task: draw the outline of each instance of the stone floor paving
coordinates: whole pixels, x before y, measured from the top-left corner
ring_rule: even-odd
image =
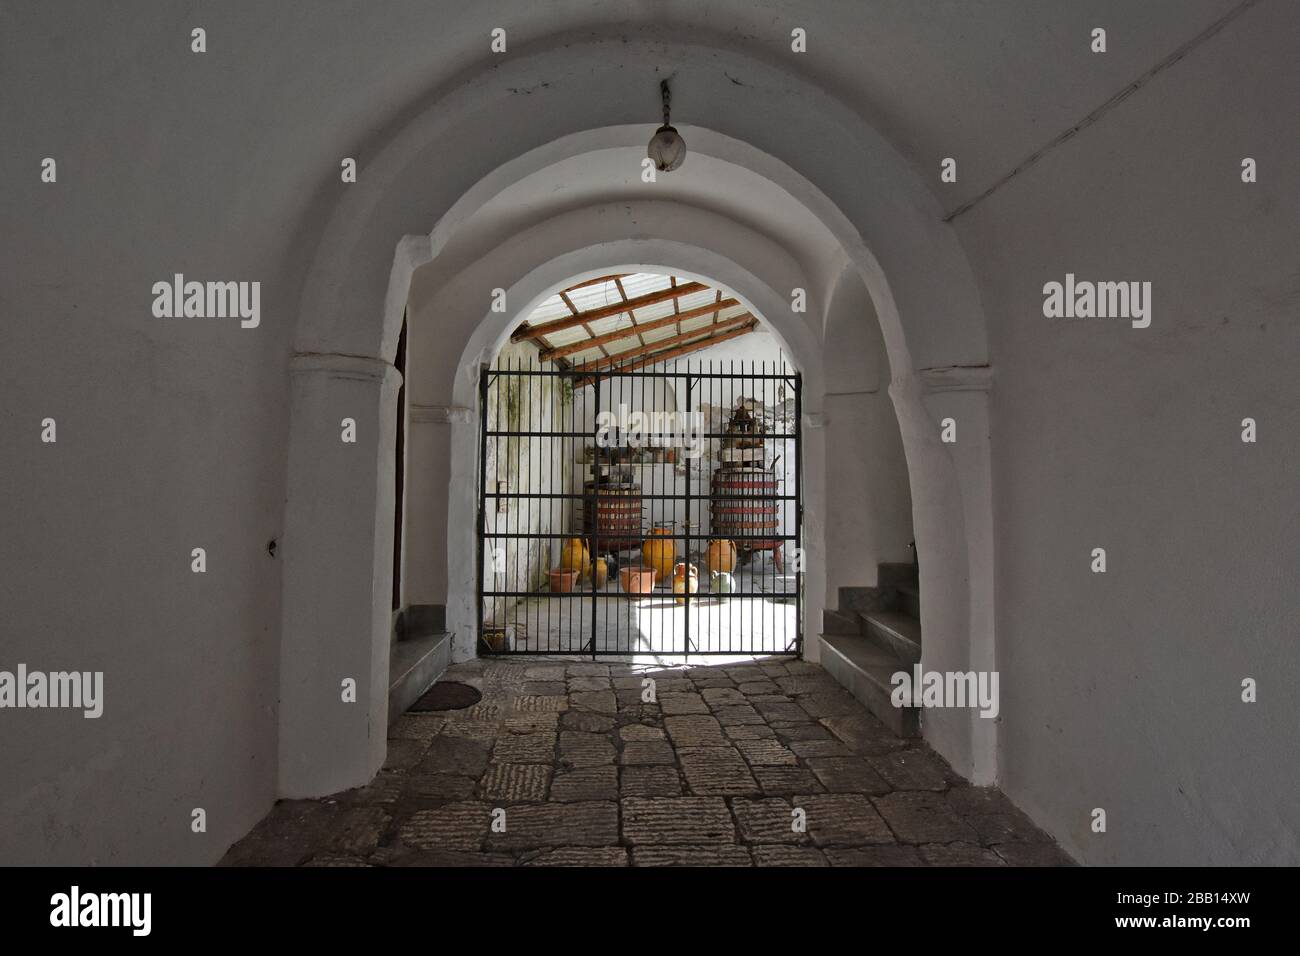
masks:
[[[453,666],[443,678],[473,684],[484,698],[468,710],[403,715],[390,730],[388,762],[371,784],[322,799],[283,801],[224,857],[222,865],[300,866],[1013,866],[1072,865],[1068,857],[997,789],[972,787],[921,741],[897,738],[814,663],[784,659],[674,668],[547,658],[479,660]]]

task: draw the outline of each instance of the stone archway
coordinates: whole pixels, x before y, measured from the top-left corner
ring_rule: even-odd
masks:
[[[421,108],[396,134],[382,138],[356,190],[345,194],[323,234],[304,293],[291,377],[293,391],[286,522],[280,717],[280,795],[325,794],[366,782],[383,760],[391,577],[392,447],[396,373],[391,368],[402,312],[416,267],[439,254],[473,212],[478,187],[494,177],[508,183],[558,158],[631,136],[619,123],[591,129],[591,121],[636,120],[635,71],[623,67],[663,65],[665,52],[655,44],[623,43],[611,62],[608,40],[523,55]],[[890,355],[892,386],[911,474],[917,538],[928,593],[944,596],[924,609],[927,669],[993,669],[993,559],[987,392],[989,378],[978,296],[960,248],[919,181],[884,140],[838,101],[787,72],[724,50],[685,44],[668,56],[727,106],[730,130],[696,131],[692,146],[759,172],[826,222],[871,294]],[[927,725],[927,738],[959,771],[982,783],[997,776],[994,730],[960,713],[939,713]],[[798,173],[797,131],[808,126],[810,112],[845,132],[844,149],[815,154]],[[523,105],[512,86],[552,61],[564,66],[542,95],[554,109],[539,126],[538,101]],[[511,283],[533,282],[536,296],[593,265],[552,255],[543,275],[520,272]],[[718,58],[779,83],[786,93],[776,98],[717,76]],[[455,161],[472,167],[440,179],[427,175],[434,154],[459,119]],[[354,410],[364,438],[343,455],[333,446],[340,407]],[[606,251],[605,261],[675,267],[675,255]],[[420,217],[438,222],[429,239],[402,240],[394,260],[391,242]],[[957,416],[968,441],[940,445],[937,421]],[[355,679],[363,694],[358,704],[340,707],[335,689],[341,677]],[[503,158],[499,127],[515,123],[511,142],[537,145]],[[699,271],[741,291],[719,263]],[[473,343],[453,340],[449,351],[464,356]]]

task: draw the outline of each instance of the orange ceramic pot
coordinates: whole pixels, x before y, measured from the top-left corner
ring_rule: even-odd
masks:
[[[654,525],[650,536],[642,544],[642,561],[643,565],[656,571],[658,580],[662,581],[669,580],[673,573],[676,560],[676,541],[669,536],[673,533],[671,523]]]
[[[578,571],[574,569],[553,569],[549,572],[549,590],[554,593],[567,593],[573,590],[578,578]]]
[[[708,546],[706,557],[707,568],[711,574],[720,572],[729,574],[734,571],[737,558],[735,543],[729,539],[714,539]]]
[[[620,584],[623,591],[632,595],[646,595],[652,593],[655,583],[656,573],[655,569],[642,566],[626,566],[619,570]]]

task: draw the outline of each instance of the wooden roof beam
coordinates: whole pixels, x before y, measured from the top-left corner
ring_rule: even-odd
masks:
[[[575,388],[592,384],[595,380],[608,378],[611,374],[637,370],[657,363],[689,354],[708,348],[715,344],[752,332],[757,326],[757,320],[752,320],[748,324],[724,333],[713,335],[688,345],[653,354],[630,363],[603,369],[598,372],[576,379],[574,383]],[[578,371],[580,366],[573,370]]]
[[[566,345],[544,349],[539,358],[544,361],[570,355],[626,338],[630,338],[644,332],[651,331],[714,312],[721,308],[727,308],[741,303],[735,299],[728,299],[717,302],[659,319],[641,323],[632,327],[614,331]],[[695,334],[703,330],[696,330]]]
[[[717,332],[733,328],[741,324],[754,321],[754,317],[748,312],[725,321],[682,333],[611,355],[606,359],[592,360],[574,365],[575,372],[593,371],[603,366],[676,345],[685,343],[701,336],[716,335]]]
[[[519,341],[553,333],[611,316],[615,316],[632,309],[674,299],[681,296],[706,291],[710,288],[702,283],[693,282],[639,296],[635,298],[549,322],[534,327],[524,323],[511,336],[511,341]]]

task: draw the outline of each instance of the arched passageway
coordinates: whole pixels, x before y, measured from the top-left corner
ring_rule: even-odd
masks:
[[[614,94],[594,106],[590,81],[556,83],[571,95],[541,130],[517,98],[501,92],[500,78],[466,86],[424,109],[381,144],[356,190],[348,193],[325,231],[305,294],[294,363],[281,686],[281,792],[287,796],[326,792],[365,781],[382,762],[386,706],[396,374],[391,366],[402,314],[410,305],[408,472],[428,473],[451,488],[462,487],[472,466],[477,369],[507,335],[511,321],[567,282],[614,268],[705,276],[728,288],[771,323],[811,383],[805,403],[809,621],[816,622],[826,601],[826,358],[854,323],[877,322],[890,369],[889,388],[907,458],[916,539],[925,590],[926,667],[948,670],[992,670],[992,547],[987,415],[988,372],[978,300],[957,243],[929,210],[933,203],[891,149],[854,115],[836,114],[859,149],[799,156],[788,133],[804,122],[785,98],[764,99],[758,127],[740,117],[755,115],[736,102],[726,131],[682,124],[700,175],[646,188],[632,163],[646,128],[619,124],[635,113]],[[472,540],[472,510],[444,507],[445,496],[408,494],[403,596],[408,605],[447,605],[448,626],[460,634],[470,615],[465,563],[448,560]],[[960,771],[981,782],[996,776],[994,724],[963,713],[936,713],[925,735]],[[366,707],[342,714],[305,692],[319,674],[359,674]],[[457,159],[472,166],[428,177],[430,151],[447,133],[452,116],[462,139]],[[335,425],[346,410],[370,437],[339,458]],[[488,125],[457,108],[466,95],[501,107]],[[519,120],[515,144],[537,144],[503,157],[496,125]],[[417,209],[436,222],[428,236],[407,236],[390,252]],[[937,424],[946,417],[961,421],[961,441],[941,444]],[[612,75],[593,44],[593,68],[620,89],[633,71]],[[718,189],[710,173],[744,177],[748,191]],[[662,53],[629,44],[623,62],[652,61]],[[753,91],[718,88],[727,101],[751,99]],[[807,292],[808,312],[791,310],[795,289]],[[510,310],[491,311],[492,290],[502,290]],[[539,62],[523,56],[503,70],[534,69]],[[836,302],[841,310],[870,306],[871,315],[831,314]],[[348,541],[347,561],[321,558]],[[682,68],[708,50],[684,47]],[[784,116],[788,134],[773,138]]]

